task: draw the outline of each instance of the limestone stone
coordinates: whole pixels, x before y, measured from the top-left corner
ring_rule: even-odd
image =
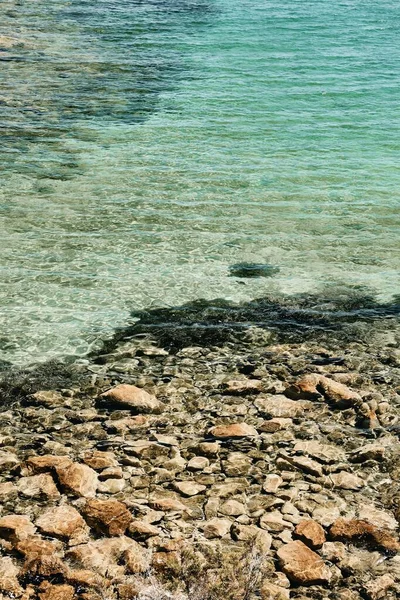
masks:
[[[187,464],[187,469],[191,471],[201,471],[208,467],[210,463],[209,464],[209,460],[205,457],[200,456],[196,456],[191,459]]]
[[[297,441],[293,450],[300,453],[305,454],[317,459],[321,462],[331,464],[345,459],[346,456],[344,451],[340,448],[336,446],[325,444],[324,444],[314,440],[310,441]]]
[[[100,399],[108,405],[120,407],[132,410],[139,413],[159,413],[163,411],[164,405],[154,396],[142,389],[132,385],[126,384],[121,384],[101,394]]]
[[[86,542],[88,538],[88,528],[84,520],[78,511],[73,507],[69,505],[60,505],[47,511],[37,519],[36,524],[39,530],[46,535],[53,536],[68,541],[70,545],[74,545]]]
[[[36,405],[42,405],[48,408],[54,408],[62,406],[65,404],[66,400],[59,392],[52,390],[41,390],[29,396],[29,402]]]
[[[263,491],[266,493],[271,494],[275,494],[280,486],[283,484],[283,480],[279,475],[275,474],[271,474],[267,475],[263,484]]]
[[[49,500],[54,500],[60,497],[60,494],[56,486],[52,476],[48,473],[41,473],[41,474],[20,478],[17,484],[18,492],[22,495],[29,498],[46,498]]]
[[[341,489],[352,490],[358,490],[364,487],[364,483],[362,479],[354,474],[344,471],[340,471],[340,472],[329,475],[329,479],[333,484],[334,486]]]
[[[123,491],[126,486],[125,480],[121,479],[110,478],[104,481],[100,481],[96,490],[100,493],[109,494],[116,494]]]
[[[329,584],[332,576],[330,569],[325,564],[318,554],[309,549],[304,543],[298,540],[285,545],[278,549],[277,554],[282,570],[292,582],[303,585]]]
[[[350,457],[351,462],[358,463],[362,463],[369,460],[374,460],[380,462],[385,459],[386,452],[386,448],[379,444],[366,444],[352,453]]]
[[[15,500],[18,494],[18,490],[14,483],[10,482],[3,482],[5,483],[0,483],[0,503],[2,503],[7,502],[11,500]]]
[[[311,475],[318,477],[322,477],[323,471],[321,464],[316,461],[305,456],[290,456],[285,454],[284,459],[291,465],[295,468],[300,470]]]
[[[95,496],[98,485],[98,477],[96,472],[88,466],[80,463],[72,463],[67,466],[58,466],[56,470],[60,485],[65,492],[74,496],[89,498]]]
[[[76,546],[68,552],[67,557],[74,561],[78,565],[85,569],[93,571],[98,574],[110,578],[114,578],[123,576],[125,571],[125,567],[119,563],[127,550],[132,547],[136,548],[136,542],[124,536],[109,538],[102,538],[82,545]]]
[[[226,519],[214,518],[209,521],[203,526],[203,530],[204,536],[208,539],[221,538],[228,534],[230,530],[232,523]]]
[[[293,424],[293,420],[289,418],[271,418],[271,419],[264,421],[258,428],[259,431],[267,433],[274,433],[278,431],[284,430],[288,428]]]
[[[183,481],[181,482],[175,482],[173,487],[177,491],[184,496],[189,497],[198,495],[206,490],[206,486],[197,483],[193,481]]]
[[[282,514],[278,511],[274,511],[270,512],[265,512],[262,516],[260,520],[260,527],[269,531],[276,532],[281,532],[285,529],[293,529],[293,524],[283,518]]]
[[[246,509],[244,504],[233,499],[229,499],[220,506],[219,511],[222,514],[228,516],[238,516],[242,515],[246,513]]]
[[[108,500],[90,499],[86,503],[82,509],[82,513],[90,526],[99,533],[103,533],[110,536],[118,536],[123,535],[130,524],[132,520],[132,516],[125,504],[113,499]]]
[[[118,466],[119,467],[110,467],[106,468],[100,472],[98,476],[100,481],[106,481],[109,479],[122,479],[124,474],[122,468]]]
[[[124,551],[123,558],[129,572],[134,574],[139,573],[144,573],[149,569],[150,565],[150,554],[143,549],[138,543],[133,540],[132,541],[131,545]]]
[[[51,556],[63,553],[63,546],[62,542],[45,540],[39,536],[33,536],[19,542],[15,549],[29,561],[45,556]]]
[[[302,414],[307,410],[311,408],[312,404],[308,402],[298,401],[294,401],[282,395],[277,395],[273,396],[259,398],[255,401],[255,405],[263,416],[273,418],[294,418]]]
[[[217,438],[223,439],[228,438],[236,438],[257,437],[258,435],[257,430],[253,427],[245,423],[236,423],[228,425],[221,425],[213,427],[209,430],[209,434]]]
[[[162,511],[166,512],[171,511],[175,511],[180,512],[189,511],[188,507],[178,500],[172,497],[168,498],[168,497],[163,498],[152,498],[149,502],[150,507],[158,511]]]
[[[303,520],[296,526],[295,531],[296,536],[307,545],[314,549],[317,549],[322,547],[326,540],[325,533],[323,529],[320,524],[315,521],[311,520]]]
[[[161,534],[161,530],[153,525],[144,521],[137,520],[135,519],[130,523],[129,528],[130,533],[134,538],[139,540],[143,540],[147,539],[151,537],[158,536]]]
[[[367,504],[360,504],[358,508],[358,519],[364,520],[381,529],[394,531],[397,530],[399,525],[396,519],[391,512],[380,509],[378,509],[371,503]]]
[[[239,379],[237,380],[230,380],[224,383],[223,388],[225,393],[234,395],[237,394],[252,394],[257,393],[261,391],[263,386],[262,381],[255,379]]]
[[[36,529],[35,527],[27,516],[14,514],[5,516],[0,519],[0,537],[15,544],[30,537],[35,533]]]

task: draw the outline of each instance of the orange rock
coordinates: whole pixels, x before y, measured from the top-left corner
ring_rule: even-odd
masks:
[[[96,471],[111,467],[118,467],[119,465],[113,452],[93,451],[85,454],[83,459],[84,463]]]
[[[80,586],[92,588],[106,588],[109,584],[109,582],[98,574],[90,570],[82,569],[72,569],[67,572],[65,578],[66,582],[72,584],[76,586]]]
[[[98,485],[98,477],[96,472],[92,469],[89,466],[77,463],[72,463],[65,467],[57,467],[56,470],[59,482],[64,491],[74,496],[90,498],[95,496]]]
[[[49,577],[57,577],[59,576],[64,577],[67,569],[63,561],[59,557],[52,555],[44,555],[34,558],[28,558],[25,562],[23,568],[23,573],[29,574],[30,576]]]
[[[0,520],[0,537],[15,544],[30,537],[35,533],[36,529],[29,519],[29,518],[23,515],[14,515],[3,516]]]
[[[188,507],[186,507],[183,503],[176,499],[172,498],[166,498],[154,498],[149,501],[149,506],[155,510],[168,512],[169,511],[178,511],[180,512],[185,511],[189,511]]]
[[[158,413],[162,412],[164,405],[154,396],[142,389],[132,385],[126,384],[121,384],[100,395],[100,400],[107,404],[115,405],[126,409],[130,409],[142,413]]]
[[[32,536],[18,543],[16,547],[16,550],[23,555],[26,559],[31,560],[45,555],[50,556],[55,555],[63,550],[63,545],[59,542],[52,542],[45,540],[38,536]]]
[[[329,583],[332,575],[331,571],[325,564],[321,558],[300,541],[296,541],[283,545],[277,552],[282,570],[292,582],[304,585],[313,585]]]
[[[48,472],[53,470],[59,467],[65,467],[73,463],[67,456],[62,456],[44,455],[42,456],[34,456],[30,457],[26,460],[25,467],[26,471],[30,474],[36,474]]]
[[[338,408],[346,408],[358,405],[362,400],[359,394],[341,383],[319,374],[310,374],[301,378],[291,385],[285,391],[285,395],[293,399],[300,399],[319,400],[324,397],[331,402]]]
[[[299,399],[314,400],[318,400],[322,398],[322,394],[318,391],[317,386],[319,382],[320,378],[320,374],[309,374],[304,376],[299,379],[293,384],[287,387],[285,391],[285,395],[295,400]]]
[[[241,380],[232,380],[228,381],[223,384],[224,390],[225,393],[234,395],[237,394],[252,394],[260,392],[262,389],[263,385],[261,380],[253,379],[245,379]]]
[[[323,529],[320,524],[315,521],[311,520],[304,520],[297,525],[295,529],[295,534],[307,545],[313,548],[321,548],[326,540],[325,533]]]
[[[217,438],[222,438],[220,439],[229,438],[256,437],[259,435],[258,434],[255,428],[245,423],[234,423],[236,424],[224,425],[216,426],[210,429],[209,434]]]
[[[400,543],[392,535],[385,530],[379,528],[364,520],[356,519],[350,519],[338,518],[333,524],[329,532],[332,539],[346,540],[351,541],[357,541],[378,548],[382,548],[390,552],[396,552],[400,550]]]
[[[98,532],[111,536],[118,536],[124,534],[132,520],[132,516],[125,504],[115,500],[104,500],[92,499],[87,501],[82,510],[83,515],[90,526]]]
[[[149,553],[145,551],[143,547],[138,544],[139,543],[133,541],[129,548],[123,553],[123,558],[127,567],[128,571],[135,574],[138,573],[143,573],[149,569],[150,564],[149,557]]]
[[[38,528],[42,533],[68,541],[72,545],[86,542],[88,538],[88,528],[84,520],[78,511],[70,505],[63,505],[47,510],[42,516],[37,519],[36,524]]]

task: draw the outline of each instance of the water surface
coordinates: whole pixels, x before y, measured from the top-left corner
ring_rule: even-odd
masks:
[[[1,278],[0,286],[2,358],[20,364],[66,354],[83,355],[101,338],[129,320],[130,311],[153,306],[170,306],[198,298],[244,301],[268,294],[316,293],[319,289],[366,286],[384,300],[399,292],[400,248],[400,190],[399,151],[400,15],[395,0],[344,0],[340,2],[291,0],[121,0],[36,2],[3,2],[0,8],[0,119],[2,151],[0,160]],[[239,263],[271,264],[273,276],[243,279],[232,276],[231,266]]]

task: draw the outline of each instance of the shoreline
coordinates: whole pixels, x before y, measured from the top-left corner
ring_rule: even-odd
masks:
[[[100,598],[100,587],[105,598],[147,598],[145,590],[154,585],[175,588],[189,585],[184,574],[189,548],[205,558],[213,552],[228,557],[252,544],[258,553],[258,577],[252,598],[273,599],[395,599],[400,589],[399,533],[400,477],[400,353],[397,348],[397,321],[391,316],[377,319],[376,326],[364,315],[362,320],[336,313],[331,329],[321,330],[319,313],[314,334],[310,327],[311,313],[299,308],[304,323],[296,328],[292,318],[286,329],[248,326],[251,317],[276,314],[276,306],[259,300],[234,309],[225,303],[191,303],[183,307],[144,312],[136,325],[119,332],[83,364],[50,363],[32,371],[9,372],[0,387],[4,405],[0,416],[1,496],[0,534],[4,557],[0,559],[0,589],[24,599],[29,591],[42,598]],[[187,590],[171,591],[171,598],[186,599]],[[8,569],[12,576],[1,575],[1,564]],[[58,559],[48,566],[49,551]],[[311,311],[315,322],[315,302]]]

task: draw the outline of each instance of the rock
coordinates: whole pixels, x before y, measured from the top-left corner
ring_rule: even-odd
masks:
[[[219,511],[222,514],[228,516],[238,516],[246,513],[245,505],[235,500],[231,499],[225,502],[220,506]]]
[[[214,518],[209,521],[203,526],[203,530],[204,536],[208,539],[221,538],[228,534],[230,530],[232,523],[226,519]]]
[[[98,477],[100,481],[106,481],[109,479],[123,479],[124,474],[122,468],[120,467],[108,467],[101,471],[101,472]]]
[[[372,547],[381,548],[390,552],[396,552],[400,550],[400,544],[391,534],[384,530],[380,530],[375,526],[365,521],[356,519],[348,519],[340,518],[335,521],[330,529],[329,533],[332,539],[352,541],[357,541]]]
[[[206,486],[197,483],[192,481],[183,481],[181,482],[175,482],[173,486],[175,490],[176,490],[181,494],[188,497],[195,496],[201,493],[207,489]]]
[[[296,417],[312,407],[312,403],[306,402],[294,401],[282,395],[277,395],[275,396],[259,398],[254,403],[263,416],[273,418],[292,418]]]
[[[344,451],[336,446],[324,444],[313,440],[314,441],[297,441],[293,449],[296,452],[308,455],[324,463],[329,464],[344,460],[345,460],[346,456]]]
[[[358,519],[360,519],[368,522],[380,529],[383,529],[395,531],[398,527],[398,523],[396,519],[393,514],[388,511],[378,509],[371,503],[369,504],[363,504],[359,505],[358,512]]]
[[[151,537],[157,536],[161,535],[161,530],[158,528],[144,521],[134,520],[129,524],[129,532],[133,538],[140,540],[145,540]]]
[[[267,532],[253,525],[242,525],[236,522],[237,523],[232,524],[231,529],[232,538],[238,541],[251,542],[262,554],[266,554],[270,550],[272,542],[272,536]]]
[[[144,550],[138,543],[132,540],[131,546],[124,551],[123,558],[126,564],[128,572],[135,574],[138,573],[145,573],[149,569],[150,565],[150,557],[149,553]]]
[[[285,520],[280,512],[276,511],[270,512],[265,512],[262,516],[260,520],[260,527],[276,533],[281,532],[286,529],[293,529],[293,524],[290,522]]]
[[[43,556],[54,556],[63,552],[63,546],[61,542],[55,541],[57,542],[45,540],[39,536],[32,536],[18,543],[15,549],[26,558],[29,562]]]
[[[44,391],[39,391],[29,396],[28,399],[29,404],[42,405],[48,408],[55,408],[65,405],[66,399],[59,392],[51,390],[42,390]]]
[[[65,492],[75,496],[89,498],[95,496],[98,485],[98,477],[95,471],[89,467],[89,466],[77,463],[72,463],[67,466],[58,466],[56,470],[60,485]]]
[[[183,503],[178,500],[174,498],[169,498],[154,498],[149,501],[149,506],[154,509],[166,512],[170,511],[185,512],[190,510],[186,507]]]
[[[364,585],[364,592],[369,600],[381,600],[385,599],[387,594],[388,590],[395,586],[395,580],[389,574],[385,574],[380,576]]]
[[[323,473],[322,466],[317,462],[307,457],[299,456],[292,456],[282,453],[282,457],[295,468],[307,473],[316,477],[322,477]]]
[[[223,439],[228,438],[258,437],[258,434],[255,428],[245,423],[235,423],[235,424],[215,426],[209,430],[209,434],[217,438]]]
[[[24,590],[19,583],[18,577],[20,570],[16,565],[12,559],[13,558],[6,556],[8,557],[0,557],[0,592],[5,592],[7,596],[13,598],[21,596]]]
[[[296,526],[295,531],[296,536],[308,546],[314,549],[317,549],[322,547],[326,540],[325,533],[323,529],[320,524],[315,521],[311,520],[303,520]]]
[[[191,471],[201,471],[208,467],[209,465],[209,460],[205,457],[204,457],[198,456],[200,457],[195,457],[190,460],[187,464],[187,469]]]
[[[9,471],[13,469],[17,466],[19,465],[19,461],[16,455],[9,452],[1,451],[0,452],[0,473]]]
[[[46,581],[42,583],[39,587],[39,600],[72,600],[76,597],[75,594],[75,587],[66,584],[54,585]]]
[[[293,583],[304,585],[308,585],[329,584],[332,575],[330,570],[319,556],[300,541],[295,541],[287,544],[278,549],[277,554],[281,567],[283,571]]]
[[[83,460],[86,465],[93,469],[97,471],[101,471],[107,468],[118,467],[119,464],[113,452],[93,451],[85,453]]]
[[[60,497],[60,494],[51,475],[47,473],[35,475],[21,478],[17,484],[17,489],[20,494],[29,498],[44,498],[50,500],[54,500]]]
[[[123,535],[130,524],[132,520],[132,516],[125,504],[116,500],[104,500],[92,499],[87,501],[82,509],[82,513],[88,523],[96,532],[105,534],[111,536],[118,536]]]
[[[112,494],[116,494],[122,492],[126,486],[126,483],[124,479],[116,479],[112,478],[101,482],[99,482],[97,490],[99,493]]]
[[[367,461],[372,460],[380,462],[385,459],[385,454],[386,450],[384,446],[377,444],[368,444],[352,452],[350,457],[350,461],[356,463],[362,463]]]
[[[47,510],[42,516],[37,519],[36,524],[39,530],[46,535],[53,536],[68,541],[69,545],[76,545],[86,542],[88,538],[88,528],[80,513],[74,507],[67,505],[63,505]]]
[[[362,400],[360,395],[349,388],[345,385],[322,375],[316,374],[309,374],[299,379],[285,390],[285,394],[290,398],[297,399],[320,400],[324,397],[333,404],[335,408],[347,408],[357,406]]]
[[[120,537],[104,538],[82,545],[76,546],[68,552],[67,557],[85,569],[93,571],[98,574],[106,577],[110,579],[123,576],[125,571],[125,566],[119,564],[125,552],[131,548],[137,549],[137,542],[121,535]],[[141,549],[144,555],[145,550]]]
[[[261,600],[290,600],[290,591],[286,589],[269,582],[270,581],[266,581],[262,586],[260,592]]]
[[[132,410],[139,413],[161,413],[165,406],[153,396],[144,390],[135,386],[127,384],[121,384],[100,395],[101,402],[112,407],[119,407]]]
[[[328,479],[332,482],[334,486],[341,489],[352,490],[358,490],[364,487],[364,483],[362,479],[355,475],[344,471],[340,471],[340,472],[329,475]]]
[[[232,380],[228,381],[223,384],[223,389],[225,393],[234,395],[249,394],[259,393],[262,389],[263,385],[261,380],[255,379],[243,379],[241,380]]]
[[[3,482],[5,483],[0,483],[0,504],[14,500],[15,500],[18,495],[18,490],[16,486],[11,482]]]
[[[304,376],[299,379],[293,384],[287,387],[284,394],[290,398],[297,400],[300,399],[313,400],[322,400],[322,394],[317,388],[320,378],[320,374],[309,374]]]
[[[238,477],[243,475],[247,475],[251,467],[251,459],[245,454],[238,452],[234,452],[229,454],[226,460],[222,462],[222,469],[224,473],[228,476],[233,477]]]
[[[58,556],[44,554],[35,558],[28,557],[23,566],[23,574],[29,575],[30,578],[64,578],[67,571],[66,565]]]
[[[263,491],[266,493],[271,494],[275,494],[280,486],[283,484],[283,480],[279,475],[275,474],[271,474],[267,475],[263,484]]]
[[[15,545],[19,542],[28,538],[34,535],[36,529],[27,516],[14,514],[5,516],[0,519],[0,537],[10,542]]]
[[[60,468],[69,466],[73,462],[66,456],[62,456],[44,455],[42,456],[34,456],[30,457],[26,460],[25,469],[28,474],[33,474],[45,473],[54,470],[58,467]]]
[[[273,418],[263,422],[258,428],[259,431],[267,433],[274,433],[277,431],[288,429],[293,423],[293,420],[289,418]]]

